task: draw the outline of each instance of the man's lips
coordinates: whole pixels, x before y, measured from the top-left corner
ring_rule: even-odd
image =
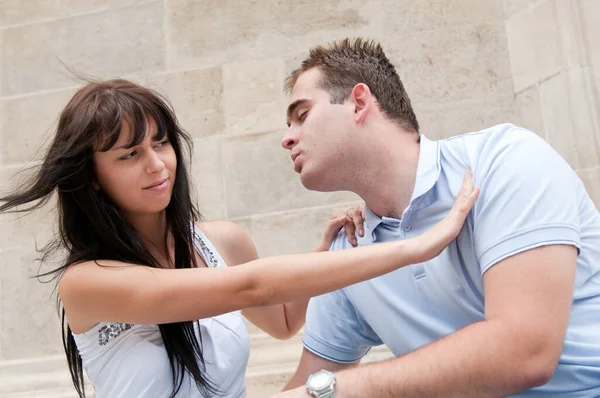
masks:
[[[294,171],[297,171],[295,172],[300,173],[301,170],[302,158],[298,157],[301,155],[299,154],[297,154],[293,159],[293,163]]]

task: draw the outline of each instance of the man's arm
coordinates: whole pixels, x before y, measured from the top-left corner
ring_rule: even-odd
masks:
[[[350,368],[356,366],[359,362],[347,364],[344,364],[327,360],[316,355],[304,348],[299,365],[295,373],[286,386],[285,390],[291,389],[304,386],[309,376],[316,371],[323,369],[334,372]]]
[[[337,372],[336,397],[344,398],[381,397],[503,397],[544,384],[552,377],[561,352],[572,300],[577,252],[576,247],[564,245],[553,245],[536,248],[505,259],[494,266],[484,274],[484,284],[486,308],[485,320],[474,324],[407,355],[383,362]],[[305,390],[301,388],[288,393],[283,393],[280,397],[307,397]]]
[[[573,296],[576,264],[580,241],[579,196],[583,184],[565,160],[542,139],[530,131],[509,125],[499,125],[486,137],[474,162],[476,184],[481,186],[481,195],[473,210],[473,236],[475,252],[482,273],[485,308],[484,320],[473,324],[402,357],[383,363],[338,372],[337,397],[373,396],[380,397],[489,397],[506,396],[546,383],[553,375],[562,350]],[[307,396],[298,390],[294,396]]]

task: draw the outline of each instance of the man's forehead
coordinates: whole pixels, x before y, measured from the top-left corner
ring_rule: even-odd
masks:
[[[316,68],[312,68],[307,71],[303,72],[298,78],[293,88],[291,93],[290,104],[297,100],[302,99],[314,97],[318,94],[318,91],[323,91],[319,87],[318,83],[321,77],[321,72]]]

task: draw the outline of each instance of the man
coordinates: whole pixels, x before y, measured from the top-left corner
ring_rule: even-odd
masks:
[[[458,238],[433,260],[404,268],[387,275],[312,299],[307,313],[302,360],[287,388],[295,388],[276,397],[500,397],[600,397],[600,216],[578,176],[550,145],[530,131],[508,124],[436,142],[419,133],[419,125],[399,76],[377,43],[356,39],[316,47],[285,83],[292,95],[287,112],[289,128],[281,144],[291,152],[294,168],[306,188],[319,191],[349,190],[359,194],[366,203],[364,236],[357,237],[359,246],[416,236],[435,224],[450,210],[466,169],[471,168],[482,192]],[[371,347],[386,344],[397,357],[381,363],[356,366]],[[351,247],[342,230],[330,249],[337,250]]]

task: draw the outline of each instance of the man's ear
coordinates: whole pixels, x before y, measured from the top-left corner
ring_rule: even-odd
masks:
[[[350,100],[354,106],[354,117],[355,121],[359,124],[363,122],[371,110],[373,101],[373,98],[369,88],[366,84],[362,83],[358,83],[353,89],[350,96]]]

